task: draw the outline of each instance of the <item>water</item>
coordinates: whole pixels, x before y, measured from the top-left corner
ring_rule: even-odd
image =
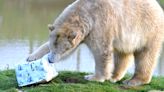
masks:
[[[54,19],[61,13],[66,6],[72,2],[74,1],[72,0],[22,0],[0,0],[0,68],[1,70],[8,69],[12,68],[19,63],[24,63],[24,59],[31,53],[48,40],[48,30],[47,26],[49,23],[53,23]],[[88,56],[93,56],[88,53],[90,53],[85,45],[81,45],[80,47],[82,47],[81,52],[80,58],[86,59],[82,61],[76,62],[78,57],[76,53],[78,52],[76,51],[67,59],[62,62],[56,64],[57,69],[60,70],[74,70],[80,71],[93,72],[94,65],[93,60]],[[89,55],[82,56],[83,53],[87,53]],[[86,69],[85,67],[90,67],[90,69]]]
[[[13,69],[16,64],[20,63],[24,63],[24,59],[32,52],[38,48],[41,44],[45,43],[48,39],[48,30],[47,26],[48,24],[53,22],[55,18],[59,15],[66,6],[72,2],[74,1],[72,0],[0,0],[0,68],[1,70],[8,69]],[[88,49],[86,45],[82,44],[71,56],[57,64],[56,65],[57,70],[65,70],[89,72],[94,72],[94,61],[93,57],[91,53]],[[156,75],[164,75],[164,62],[159,62],[158,68],[156,69],[155,74]],[[131,68],[130,68],[129,72],[133,72],[134,67],[133,67]]]

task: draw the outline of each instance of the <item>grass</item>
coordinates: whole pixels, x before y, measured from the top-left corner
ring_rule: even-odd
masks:
[[[164,5],[164,0],[159,0],[160,4],[163,5]]]
[[[160,3],[163,8],[164,8],[164,0],[159,0]]]
[[[18,92],[18,90],[21,90],[27,92],[146,92],[150,90],[160,90],[164,91],[164,78],[162,77],[153,77],[152,82],[148,85],[146,85],[138,87],[134,87],[132,88],[124,86],[121,82],[114,84],[111,83],[107,81],[103,83],[94,82],[90,82],[83,79],[83,76],[87,74],[88,73],[72,72],[60,72],[58,77],[57,77],[50,82],[45,84],[38,84],[26,87],[18,88],[15,76],[15,74],[14,70],[8,70],[4,71],[0,71],[0,92]],[[128,78],[130,77],[125,77]]]

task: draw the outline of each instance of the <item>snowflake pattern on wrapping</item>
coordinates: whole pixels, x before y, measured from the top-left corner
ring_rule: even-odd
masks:
[[[25,64],[21,64],[17,65],[15,69],[17,81],[18,82],[18,86],[24,86],[33,84],[43,82],[47,82],[50,80],[46,78],[48,77],[51,78],[51,79],[57,76],[58,74],[55,70],[54,64],[48,62],[48,59],[46,57],[48,56],[46,56],[41,59],[31,62]]]

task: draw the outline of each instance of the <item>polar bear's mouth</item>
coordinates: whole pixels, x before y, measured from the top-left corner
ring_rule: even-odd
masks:
[[[59,57],[60,59],[59,55],[53,53],[49,53],[48,56],[48,61],[51,63],[55,63],[53,62],[59,61]]]

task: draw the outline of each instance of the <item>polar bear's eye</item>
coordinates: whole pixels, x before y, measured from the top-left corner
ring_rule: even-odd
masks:
[[[57,40],[60,36],[58,33],[56,36],[56,38]]]

